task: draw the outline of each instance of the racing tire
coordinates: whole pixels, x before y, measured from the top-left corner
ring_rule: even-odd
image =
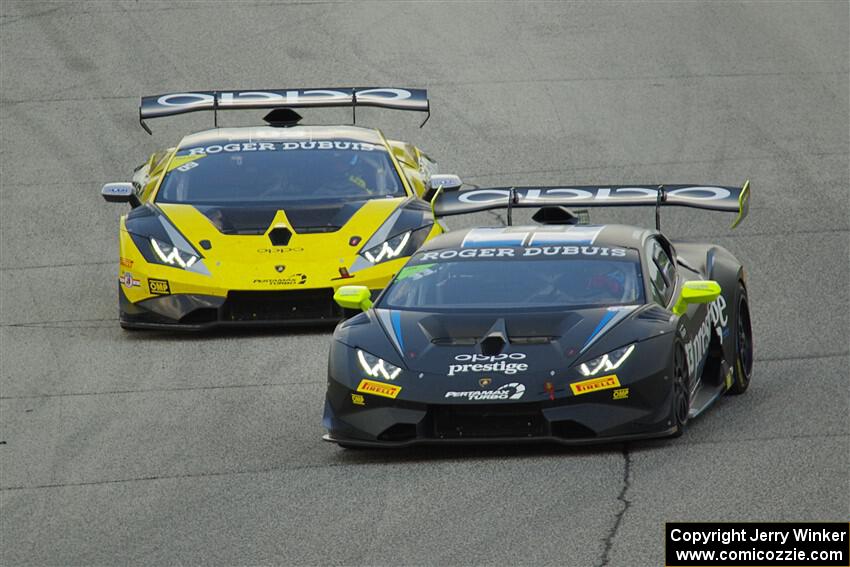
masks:
[[[739,282],[737,319],[735,329],[735,343],[734,380],[727,393],[733,395],[740,395],[746,391],[751,381],[753,362],[753,352],[752,331],[748,300],[746,288]]]
[[[676,343],[674,353],[673,402],[671,412],[673,423],[674,421],[675,430],[671,437],[675,438],[682,436],[685,430],[690,409],[690,388],[688,375],[687,360],[684,349],[681,344]]]

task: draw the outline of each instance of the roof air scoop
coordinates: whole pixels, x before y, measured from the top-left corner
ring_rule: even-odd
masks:
[[[288,127],[296,125],[302,120],[302,116],[290,108],[276,108],[265,115],[263,120],[271,126],[278,127]]]
[[[504,319],[500,317],[487,332],[484,339],[480,343],[481,351],[484,356],[494,356],[500,354],[508,342],[507,334]]]
[[[532,220],[540,224],[557,225],[589,224],[589,213],[585,210],[573,211],[564,206],[556,205],[551,206],[545,206],[541,208],[533,215]]]

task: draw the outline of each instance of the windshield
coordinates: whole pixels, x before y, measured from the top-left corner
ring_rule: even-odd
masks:
[[[382,147],[373,144],[336,139],[295,142],[233,142],[225,144],[181,149],[174,158],[156,198],[157,202],[202,205],[257,205],[314,202],[318,203],[341,202],[403,196],[405,192],[387,151]]]
[[[643,303],[643,285],[637,251],[617,248],[562,246],[452,250],[419,253],[401,270],[380,301],[380,307],[396,309],[434,310],[456,309],[569,308]],[[460,258],[457,254],[487,251],[494,251],[489,256]],[[594,255],[582,255],[581,250],[595,251]],[[610,257],[614,250],[623,256]],[[547,251],[553,251],[553,255],[543,255]],[[507,251],[499,258],[500,251]],[[579,254],[570,255],[576,249]],[[603,250],[607,256],[600,256]]]

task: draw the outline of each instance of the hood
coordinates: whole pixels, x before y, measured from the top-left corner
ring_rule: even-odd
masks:
[[[323,204],[290,206],[282,207],[276,205],[256,206],[196,206],[195,208],[205,216],[220,233],[228,235],[260,235],[265,234],[279,210],[283,210],[296,233],[334,232],[340,230],[368,201],[359,199],[358,201],[338,202]]]
[[[152,236],[167,243],[174,241],[176,234],[200,255],[211,276],[231,289],[278,289],[292,287],[331,287],[333,279],[340,277],[339,268],[344,266],[352,272],[361,248],[386,221],[410,199],[401,197],[372,200],[333,206],[297,207],[280,210],[273,208],[256,208],[200,207],[184,204],[162,204],[135,208],[126,219],[126,230],[145,241]],[[139,251],[146,254],[143,243]]]
[[[446,313],[376,309],[377,319],[407,368],[414,371],[449,375],[487,373],[510,375],[519,374],[547,374],[554,370],[560,372],[580,362],[657,333],[659,325],[666,325],[666,321],[638,316],[648,306],[621,306],[608,308],[600,307],[560,311],[528,312],[512,314]]]

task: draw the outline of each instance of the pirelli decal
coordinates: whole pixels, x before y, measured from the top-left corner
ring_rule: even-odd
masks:
[[[615,374],[605,376],[573,383],[569,384],[574,395],[579,395],[607,389],[618,388],[620,387],[620,382]]]
[[[357,388],[357,392],[369,394],[394,399],[397,397],[402,388],[396,385],[364,379],[359,384]]]

